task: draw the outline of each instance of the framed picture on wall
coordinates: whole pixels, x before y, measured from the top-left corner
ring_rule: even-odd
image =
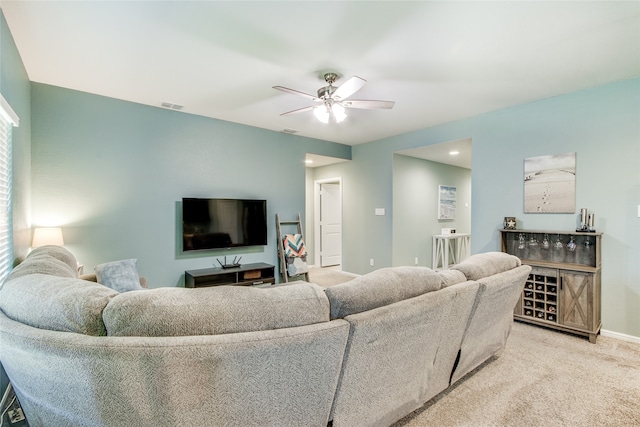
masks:
[[[456,186],[439,185],[438,190],[438,219],[455,219],[456,211]]]
[[[527,158],[524,161],[524,213],[575,213],[576,154],[576,152]]]

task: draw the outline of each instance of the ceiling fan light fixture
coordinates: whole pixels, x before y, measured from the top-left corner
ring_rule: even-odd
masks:
[[[394,106],[394,101],[372,100],[349,100],[348,98],[363,87],[367,81],[357,76],[353,76],[338,87],[332,85],[339,76],[335,73],[325,73],[324,78],[328,85],[319,89],[316,96],[296,90],[281,86],[274,86],[272,88],[285,92],[303,97],[319,104],[309,106],[282,113],[281,116],[285,116],[304,112],[313,111],[317,119],[323,123],[328,123],[332,121],[339,123],[343,122],[347,116],[345,108],[360,109],[390,109]]]
[[[334,103],[331,108],[332,112],[333,115],[337,123],[343,122],[346,117],[346,114],[345,109],[342,105],[335,103]]]
[[[322,104],[314,108],[313,112],[316,117],[320,122],[325,123],[325,124],[329,122],[329,117],[330,115],[328,109],[326,105]]]

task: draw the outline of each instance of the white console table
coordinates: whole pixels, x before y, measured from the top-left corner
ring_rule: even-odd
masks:
[[[459,233],[447,235],[433,235],[432,246],[432,270],[447,270],[451,265],[458,263],[470,255],[470,239],[471,235],[467,233]]]

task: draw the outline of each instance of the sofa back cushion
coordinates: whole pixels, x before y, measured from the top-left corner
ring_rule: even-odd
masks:
[[[297,283],[289,285],[266,288],[259,288],[239,286],[222,286],[190,289],[180,288],[160,288],[122,293],[109,302],[103,313],[103,319],[109,336],[174,336],[207,335],[257,331],[299,326],[329,321],[329,306],[328,301],[321,288],[315,284],[305,283]]]
[[[500,252],[488,252],[473,255],[465,259],[460,263],[451,267],[452,270],[456,270],[462,272],[468,280],[477,280],[519,267],[521,263],[520,259],[515,256]]]
[[[16,277],[6,281],[0,290],[0,309],[10,318],[33,327],[55,331],[70,332],[97,336],[107,334],[102,320],[102,311],[109,301],[117,292],[99,284],[75,278],[63,277],[47,274],[36,273]]]
[[[35,249],[28,255],[24,261],[14,268],[6,280],[7,281],[23,276],[38,273],[62,277],[77,278],[77,262],[74,256],[65,248],[58,246],[43,246]]]
[[[451,380],[452,384],[474,369],[490,357],[504,348],[513,323],[513,310],[521,295],[527,278],[531,271],[531,266],[523,265],[504,272],[483,278],[478,281],[480,287],[472,313],[469,318],[461,346],[459,361]]]
[[[438,272],[441,279],[442,286],[443,288],[447,287],[467,281],[466,276],[460,271],[456,270],[452,270],[443,270]]]
[[[442,277],[431,269],[424,267],[392,267],[380,269],[356,278],[347,282],[326,288],[325,292],[329,299],[331,311],[331,319],[343,318],[349,315],[362,312],[420,295],[429,292],[441,289],[442,285]]]

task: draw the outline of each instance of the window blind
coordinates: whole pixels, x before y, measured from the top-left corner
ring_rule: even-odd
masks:
[[[12,178],[11,163],[11,138],[13,125],[17,126],[19,122],[15,113],[0,94],[0,283],[2,283],[9,273],[12,267],[13,252],[11,194],[11,182]]]

